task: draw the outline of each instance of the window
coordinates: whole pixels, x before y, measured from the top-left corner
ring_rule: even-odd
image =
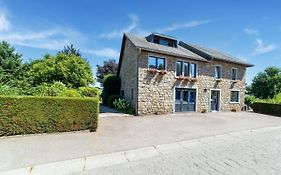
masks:
[[[232,68],[231,71],[231,80],[237,80],[237,68]]]
[[[177,61],[176,64],[176,76],[181,76],[182,74],[182,61]]]
[[[230,102],[235,103],[239,103],[239,99],[240,101],[239,96],[239,91],[233,91],[235,90],[231,91],[231,93]]]
[[[191,63],[180,61],[176,61],[176,76],[183,76],[187,77],[191,76],[192,78],[196,78],[197,74],[197,70],[196,65],[197,64]]]
[[[161,39],[160,39],[159,43],[160,45],[169,46],[169,42],[167,40]]]
[[[184,76],[187,76],[185,77],[189,76],[189,71],[190,73],[189,68],[189,63],[184,62],[183,67],[183,72]]]
[[[222,71],[221,66],[216,66],[215,69],[215,78],[217,79],[221,79],[222,77]]]
[[[164,70],[165,68],[165,59],[163,58],[161,58],[149,56],[148,59],[148,67],[153,69]]]
[[[190,67],[191,77],[194,78],[196,78],[197,74],[196,76],[197,72],[197,68],[196,64],[192,63],[191,62]]]

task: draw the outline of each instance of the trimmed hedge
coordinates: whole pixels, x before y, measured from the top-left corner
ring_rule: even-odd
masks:
[[[79,98],[57,97],[37,97],[29,96],[31,97],[21,96],[14,97],[8,96],[0,96],[0,136],[16,135],[21,134],[47,133],[73,131],[90,129],[88,130],[92,131],[96,131],[98,124],[99,102],[97,98]]]
[[[253,111],[257,113],[259,113],[271,115],[277,116],[281,117],[281,104],[274,104],[268,103],[256,102],[254,103],[253,104]]]

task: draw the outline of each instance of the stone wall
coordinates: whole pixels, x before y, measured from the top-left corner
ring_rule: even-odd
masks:
[[[138,71],[137,60],[139,51],[138,50],[132,43],[130,40],[126,39],[125,41],[125,45],[124,50],[122,63],[119,76],[121,79],[121,92],[125,93],[124,94],[124,97],[130,102],[131,106],[135,109],[137,109],[137,102],[138,94],[137,90],[138,90],[137,86],[138,82]]]
[[[239,111],[242,107],[244,103],[245,85],[245,75],[246,67],[235,64],[214,60],[210,63],[195,61],[191,59],[180,59],[197,63],[198,78],[196,82],[184,81],[175,80],[175,63],[178,58],[165,55],[150,53],[142,51],[138,58],[138,115],[153,114],[172,113],[174,110],[174,87],[193,88],[197,88],[197,111],[210,110],[210,93],[211,89],[221,89],[220,111],[229,111],[234,109]],[[148,55],[157,56],[162,57],[166,59],[166,68],[168,73],[164,75],[156,74],[155,75],[148,72]],[[231,89],[236,90],[240,90],[240,103],[230,103],[230,97]],[[222,82],[217,82],[214,77],[216,65],[222,65]],[[234,83],[231,80],[231,68],[234,67],[238,69],[238,81]]]

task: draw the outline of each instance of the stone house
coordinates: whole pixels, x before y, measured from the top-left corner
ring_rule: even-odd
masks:
[[[176,38],[162,34],[154,33],[146,37],[136,36],[125,32],[123,37],[117,75],[121,78],[121,95],[129,101],[131,105],[136,111],[136,115],[155,114],[194,111],[200,112],[217,111],[238,111],[242,109],[244,105],[245,87],[245,78],[246,68],[253,65],[229,55],[216,50],[207,48],[177,40]]]

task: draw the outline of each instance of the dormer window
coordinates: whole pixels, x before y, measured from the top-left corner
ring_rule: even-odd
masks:
[[[164,35],[154,33],[145,38],[150,42],[154,42],[153,43],[162,45],[172,47],[177,47],[177,40],[171,37]]]

